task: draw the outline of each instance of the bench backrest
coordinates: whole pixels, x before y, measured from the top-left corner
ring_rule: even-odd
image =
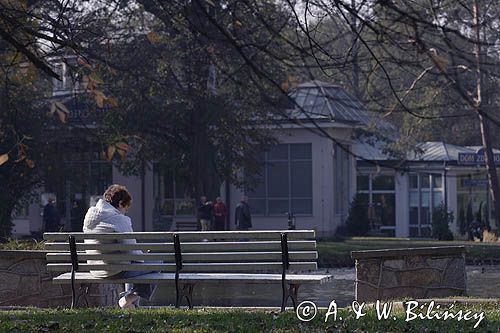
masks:
[[[287,270],[294,271],[317,270],[317,256],[315,234],[313,230],[285,230],[281,231],[228,231],[196,232],[144,232],[93,234],[75,233],[45,233],[46,249],[50,251],[47,255],[48,270],[58,272],[71,272],[71,257],[68,240],[69,234],[76,238],[76,248],[78,255],[78,271],[84,272],[94,270],[150,271],[175,272],[177,267],[174,243],[174,235],[178,235],[182,272],[202,272],[211,273],[234,272],[282,272],[284,260],[288,261]],[[137,244],[126,244],[122,241],[135,239]],[[126,253],[132,250],[141,250],[145,253]],[[95,264],[96,261],[110,262],[107,264]],[[97,244],[88,242],[88,240],[98,240]],[[144,261],[140,263],[130,263],[130,261]],[[285,244],[281,241],[285,233]]]

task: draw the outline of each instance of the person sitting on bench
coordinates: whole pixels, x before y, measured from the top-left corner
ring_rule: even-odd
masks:
[[[125,215],[132,205],[132,198],[129,192],[125,186],[114,184],[109,187],[105,192],[102,199],[100,199],[94,207],[90,207],[85,216],[83,230],[84,233],[92,233],[133,232],[131,218]],[[121,308],[135,308],[139,298],[150,299],[157,285],[149,284],[140,284],[136,286],[129,284],[125,284],[125,293],[122,293],[118,303]],[[94,276],[102,278],[108,277],[119,278],[131,278],[152,272],[132,271],[118,271],[103,270],[89,272]],[[122,262],[114,262],[98,260],[88,260],[89,264],[119,264]],[[86,240],[87,243],[101,244],[107,242],[104,240]],[[123,243],[132,244],[136,243],[135,239],[123,240]],[[135,251],[128,251],[125,253],[143,253],[137,250]],[[94,255],[98,251],[92,251]],[[103,255],[106,251],[100,251]],[[112,251],[108,253],[116,253],[116,251]]]

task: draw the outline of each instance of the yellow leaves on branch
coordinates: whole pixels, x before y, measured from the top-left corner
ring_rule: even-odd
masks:
[[[146,37],[151,44],[156,44],[160,43],[162,39],[161,38],[158,34],[152,31],[146,35]]]
[[[430,48],[429,51],[430,56],[435,64],[441,72],[445,72],[448,64],[448,59],[438,54],[437,50],[434,48]]]
[[[130,146],[125,142],[121,141],[110,145],[107,150],[106,156],[105,156],[108,161],[111,161],[117,152],[123,162],[124,159],[125,161],[126,155],[127,153],[130,148]]]
[[[91,95],[94,100],[99,108],[104,108],[105,105],[108,105],[112,107],[118,107],[118,102],[115,98],[110,96],[106,96],[102,90],[98,89],[99,85],[106,83],[104,81],[98,73],[97,70],[99,67],[98,65],[97,68],[91,66],[84,58],[80,57],[77,60],[78,64],[84,67],[88,70],[86,75],[83,75],[82,80],[82,88]],[[110,67],[109,69],[112,75],[117,75],[117,71]]]
[[[53,116],[56,112],[59,118],[59,119],[62,123],[66,123],[66,118],[69,113],[69,111],[65,105],[62,102],[58,101],[54,101],[52,102],[51,102],[49,114]]]
[[[9,159],[9,158],[8,154],[4,154],[0,155],[0,165],[2,165],[6,163]]]

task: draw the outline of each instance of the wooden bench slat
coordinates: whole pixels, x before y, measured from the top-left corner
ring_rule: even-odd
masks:
[[[210,231],[202,232],[198,231],[190,232],[143,232],[121,233],[106,233],[94,234],[78,232],[72,233],[44,233],[43,238],[48,241],[67,241],[69,234],[74,235],[76,240],[80,241],[84,239],[105,239],[109,240],[118,239],[153,240],[168,241],[172,240],[174,234],[178,234],[181,242],[190,241],[200,241],[204,239],[212,240],[216,239],[237,240],[241,239],[260,240],[280,240],[280,233],[286,233],[289,240],[294,240],[298,239],[307,240],[311,240],[315,239],[315,234],[314,230],[262,230],[260,231]]]
[[[282,274],[260,274],[226,273],[222,274],[212,273],[198,273],[194,274],[188,273],[180,273],[180,281],[206,282],[215,283],[225,283],[229,281],[233,282],[254,283],[268,283],[270,284],[281,283]],[[107,278],[98,278],[93,276],[87,272],[77,272],[75,276],[76,283],[124,283],[128,282],[133,283],[172,283],[175,279],[175,274],[169,273],[152,273],[132,278],[123,279],[119,279],[111,277]],[[287,282],[292,283],[299,283],[303,284],[314,283],[324,283],[331,280],[332,275],[304,274],[288,274],[286,278]],[[54,278],[54,283],[69,284],[71,281],[71,273],[65,273]]]
[[[189,263],[183,264],[182,272],[231,272],[254,271],[278,271],[282,269],[282,262],[273,262],[264,263],[260,262],[254,263],[233,263]],[[83,263],[79,265],[78,271],[85,272],[85,271],[96,270],[140,271],[158,271],[171,272],[175,271],[175,263],[152,264],[148,263],[120,264],[85,264]],[[314,262],[291,262],[289,270],[316,270],[318,265]],[[55,272],[67,272],[71,270],[71,263],[47,263],[47,270]]]
[[[277,241],[249,242],[191,242],[181,243],[181,248],[183,252],[213,252],[236,251],[281,251],[281,243]],[[89,250],[118,251],[141,250],[145,251],[150,250],[155,252],[159,251],[168,252],[174,251],[173,243],[147,243],[125,244],[120,243],[104,244],[77,243],[77,250]],[[309,250],[316,250],[316,241],[288,241],[288,248],[290,251]],[[67,251],[69,247],[68,243],[64,242],[49,242],[45,244],[45,248],[49,250],[62,251]]]
[[[182,253],[183,262],[220,262],[247,261],[251,262],[262,261],[281,261],[281,252],[214,252],[212,253]],[[88,254],[83,252],[77,255],[80,261],[87,260],[111,260],[160,261],[175,262],[175,253],[155,253],[133,254],[121,253],[123,254]],[[317,260],[317,251],[289,251],[289,257],[290,261]],[[48,262],[71,262],[71,257],[68,251],[64,253],[48,253],[46,257]]]

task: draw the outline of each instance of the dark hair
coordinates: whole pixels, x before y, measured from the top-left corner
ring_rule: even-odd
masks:
[[[123,206],[127,206],[131,204],[132,197],[126,187],[118,184],[114,184],[109,186],[102,198],[116,208],[119,208],[119,204],[121,201]]]

